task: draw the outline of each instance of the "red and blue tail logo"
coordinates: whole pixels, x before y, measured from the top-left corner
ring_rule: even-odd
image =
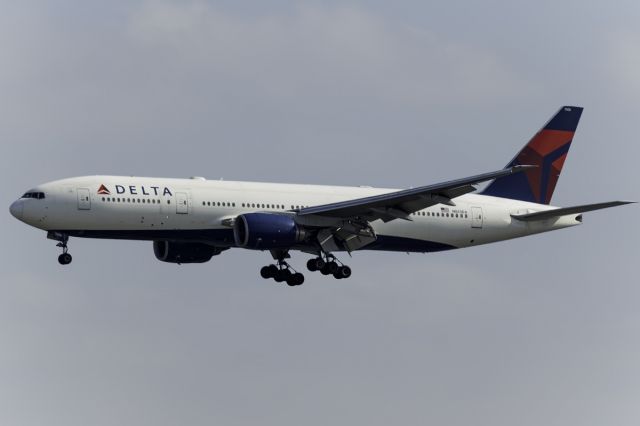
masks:
[[[105,195],[110,195],[110,192],[108,188],[103,184],[101,184],[97,192],[98,194]]]
[[[538,132],[506,167],[512,167],[518,165],[533,165],[538,166],[523,173],[508,176],[494,181],[481,194],[499,197],[527,201],[542,204],[549,204],[565,161],[579,121],[583,110],[581,107],[565,106]]]

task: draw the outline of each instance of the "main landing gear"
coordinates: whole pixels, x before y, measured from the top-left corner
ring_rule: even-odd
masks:
[[[272,264],[261,268],[260,273],[263,278],[268,279],[273,278],[277,282],[286,282],[290,286],[297,286],[304,283],[304,275],[296,271],[284,260],[278,260],[277,264]]]
[[[307,263],[307,269],[312,272],[319,271],[324,275],[333,275],[337,279],[345,279],[351,277],[351,268],[337,260],[335,256],[331,254],[326,254],[324,260],[321,256],[310,259]]]
[[[272,251],[273,258],[277,260],[276,264],[273,264],[262,267],[260,271],[261,276],[266,279],[273,279],[277,282],[285,282],[290,286],[296,286],[301,285],[304,281],[304,275],[294,270],[285,260],[290,257],[287,251]],[[351,268],[341,262],[333,255],[329,253],[320,252],[316,258],[310,259],[307,263],[307,269],[310,271],[319,271],[324,275],[332,275],[337,279],[345,279],[351,277]]]

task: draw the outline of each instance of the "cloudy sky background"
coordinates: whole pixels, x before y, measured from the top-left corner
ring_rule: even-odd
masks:
[[[112,174],[335,184],[372,185],[403,188],[492,170],[503,166],[558,107],[572,103],[586,108],[553,203],[567,205],[616,199],[638,199],[638,118],[640,114],[640,7],[636,1],[620,1],[613,7],[591,1],[489,2],[362,1],[80,2],[0,2],[0,160],[3,244],[0,254],[0,423],[10,425],[307,425],[348,424],[637,425],[640,418],[640,291],[637,281],[639,226],[636,205],[587,215],[582,227],[500,244],[431,255],[357,253],[349,262],[355,274],[346,282],[309,274],[305,285],[294,289],[258,278],[258,269],[270,260],[266,253],[230,251],[204,265],[167,265],[154,260],[151,243],[71,240],[72,266],[60,268],[54,242],[9,216],[8,204],[32,185],[68,176]],[[307,257],[299,254],[291,263],[302,268]]]

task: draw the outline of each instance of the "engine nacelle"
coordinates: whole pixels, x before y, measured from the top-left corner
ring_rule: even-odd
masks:
[[[153,246],[155,257],[159,260],[164,262],[181,264],[184,263],[203,263],[209,261],[213,256],[221,253],[225,249],[201,243],[188,243],[164,241],[154,241]]]
[[[305,229],[296,224],[295,221],[291,215],[266,213],[246,213],[238,216],[235,221],[234,228],[234,236],[236,246],[250,249],[267,249],[288,248],[304,240],[306,234]]]

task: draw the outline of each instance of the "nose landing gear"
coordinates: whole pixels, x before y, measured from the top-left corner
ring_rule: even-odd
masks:
[[[68,252],[64,252],[58,256],[58,262],[62,265],[66,265],[72,262],[72,257]]]
[[[67,243],[69,238],[70,237],[66,234],[55,232],[50,232],[47,234],[47,238],[52,239],[58,241],[58,244],[55,246],[62,248],[63,252],[58,257],[58,261],[61,265],[65,265],[70,264],[72,260],[72,256],[68,252],[68,248]]]

